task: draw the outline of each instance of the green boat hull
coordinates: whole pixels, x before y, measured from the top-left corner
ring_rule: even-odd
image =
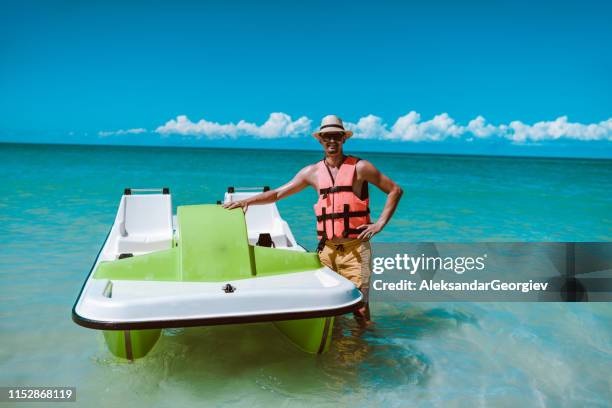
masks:
[[[157,342],[161,334],[161,329],[149,329],[145,330],[129,330],[103,331],[104,337],[108,348],[111,353],[117,357],[129,360],[134,360],[146,356],[151,350]]]
[[[320,354],[325,352],[329,349],[334,321],[334,317],[323,317],[318,318],[278,321],[272,323],[292,343],[302,351],[313,354]],[[153,348],[161,336],[162,329],[149,329],[145,330],[103,330],[104,337],[108,350],[117,357],[132,361],[146,356]]]
[[[334,317],[323,317],[321,318],[316,318],[297,320],[291,320],[274,322],[274,325],[296,346],[303,351],[314,354],[324,353],[328,350],[331,340],[331,335],[334,321]]]

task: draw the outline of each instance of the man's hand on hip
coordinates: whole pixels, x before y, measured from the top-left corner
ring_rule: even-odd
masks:
[[[377,222],[378,223],[360,225],[357,229],[362,229],[363,227],[363,230],[359,235],[357,238],[361,240],[370,240],[372,237],[383,229],[383,226]]]

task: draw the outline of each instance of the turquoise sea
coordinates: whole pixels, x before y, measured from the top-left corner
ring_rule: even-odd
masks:
[[[71,307],[111,224],[124,187],[170,187],[175,205],[211,202],[221,199],[226,186],[279,186],[303,166],[321,158],[318,152],[168,148],[25,145],[0,144],[0,219],[3,229],[0,256],[0,386],[77,386],[77,406],[183,407],[192,406],[393,406],[491,406],[606,407],[612,400],[612,305],[608,303],[571,304],[555,303],[373,303],[374,326],[360,330],[350,318],[341,318],[335,328],[333,346],[328,354],[316,357],[299,352],[268,324],[167,330],[149,357],[133,364],[117,361],[106,351],[101,334],[72,323]],[[422,241],[612,241],[612,160],[603,160],[482,157],[360,153],[402,186],[405,194],[393,220],[375,240],[379,242]],[[298,241],[312,250],[315,245],[312,205],[317,195],[310,190],[278,203],[282,215],[289,223]],[[374,215],[382,208],[384,195],[372,192]]]

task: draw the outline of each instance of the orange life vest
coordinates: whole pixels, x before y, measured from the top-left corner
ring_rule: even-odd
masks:
[[[332,239],[335,237],[356,238],[362,230],[356,228],[362,225],[370,223],[369,208],[369,198],[367,192],[367,184],[364,185],[365,196],[362,200],[353,191],[353,182],[355,177],[356,165],[359,159],[348,155],[341,165],[335,179],[332,176],[331,171],[323,160],[317,164],[317,174],[319,190],[319,199],[314,206],[317,222],[317,232],[321,247],[327,239]]]

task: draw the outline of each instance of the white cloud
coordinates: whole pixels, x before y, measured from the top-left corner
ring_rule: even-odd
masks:
[[[138,134],[146,133],[147,131],[146,129],[142,128],[133,128],[135,129],[130,129],[124,130],[122,129],[114,131],[101,131],[97,134],[101,137],[105,137],[117,135]]]
[[[589,124],[573,123],[569,122],[567,116],[560,117],[553,121],[542,121],[531,125],[525,124],[520,121],[513,121],[508,124],[493,125],[487,122],[484,117],[479,116],[468,122],[467,126],[459,125],[446,112],[435,116],[431,120],[421,121],[421,117],[417,112],[411,111],[407,115],[399,117],[394,124],[390,127],[379,117],[372,115],[364,116],[355,123],[347,123],[347,127],[354,131],[354,138],[369,139],[381,139],[416,142],[427,141],[440,141],[449,138],[465,137],[467,140],[474,137],[484,139],[495,137],[499,137],[508,139],[515,143],[521,143],[551,141],[562,139],[582,141],[612,141],[612,118],[598,123]]]
[[[527,125],[519,121],[515,121],[511,122],[503,136],[508,138],[515,142],[522,143],[526,141],[533,141],[535,142],[562,139],[560,138],[588,141],[605,140],[612,141],[612,118],[595,124],[586,124],[568,122],[567,116],[562,116],[553,121],[544,121],[538,122],[532,125]]]
[[[465,128],[456,124],[454,120],[446,112],[435,116],[430,120],[421,122],[421,115],[414,111],[410,111],[407,115],[399,117],[393,125],[389,128],[387,124],[383,123],[382,119],[373,115],[369,115],[360,119],[356,124],[351,123],[347,123],[347,128],[353,130],[355,138],[368,139],[382,139],[417,142],[422,141],[438,141],[446,139],[448,137],[458,137],[465,133]]]
[[[271,113],[266,122],[259,126],[255,124],[241,120],[236,124],[232,123],[222,124],[216,122],[212,122],[202,119],[197,122],[192,122],[186,115],[181,115],[174,119],[169,120],[162,126],[158,127],[155,131],[162,135],[176,134],[188,136],[205,137],[211,139],[227,137],[231,138],[235,138],[239,136],[251,136],[268,139],[284,137],[296,137],[310,132],[311,124],[311,120],[303,116],[293,122],[292,117],[284,113],[277,112]]]
[[[562,116],[552,121],[541,121],[530,125],[519,121],[513,121],[508,124],[491,124],[482,116],[478,116],[465,124],[459,124],[447,113],[441,113],[428,120],[422,120],[421,115],[414,110],[399,118],[390,126],[380,117],[371,114],[360,118],[356,123],[346,122],[346,127],[354,132],[354,139],[385,140],[415,142],[427,141],[432,142],[440,141],[450,138],[470,141],[497,138],[506,139],[514,143],[537,143],[562,139],[581,141],[612,141],[612,118],[596,123],[586,124],[569,122],[568,116]],[[202,119],[194,123],[186,115],[181,115],[156,128],[155,132],[163,136],[174,134],[212,139],[224,138],[251,137],[266,139],[310,135],[313,129],[312,120],[304,116],[294,120],[287,114],[280,112],[270,113],[268,120],[260,125],[242,120],[236,123],[218,123]],[[128,130],[104,131],[98,133],[101,137],[120,135],[146,133],[147,129],[137,128]]]
[[[469,122],[467,127],[467,131],[473,135],[479,138],[486,138],[494,135],[499,132],[498,128],[490,124],[487,124],[485,118],[479,115],[479,116]]]
[[[391,129],[391,138],[406,141],[437,141],[446,139],[448,137],[460,137],[464,132],[464,128],[455,124],[455,121],[446,112],[435,116],[431,120],[420,122],[420,115],[413,111],[408,114],[398,119]]]
[[[371,114],[367,116],[360,118],[358,122],[355,124],[348,122],[344,123],[346,128],[353,131],[355,135],[352,137],[363,139],[386,139],[388,134],[387,126],[380,117]]]

